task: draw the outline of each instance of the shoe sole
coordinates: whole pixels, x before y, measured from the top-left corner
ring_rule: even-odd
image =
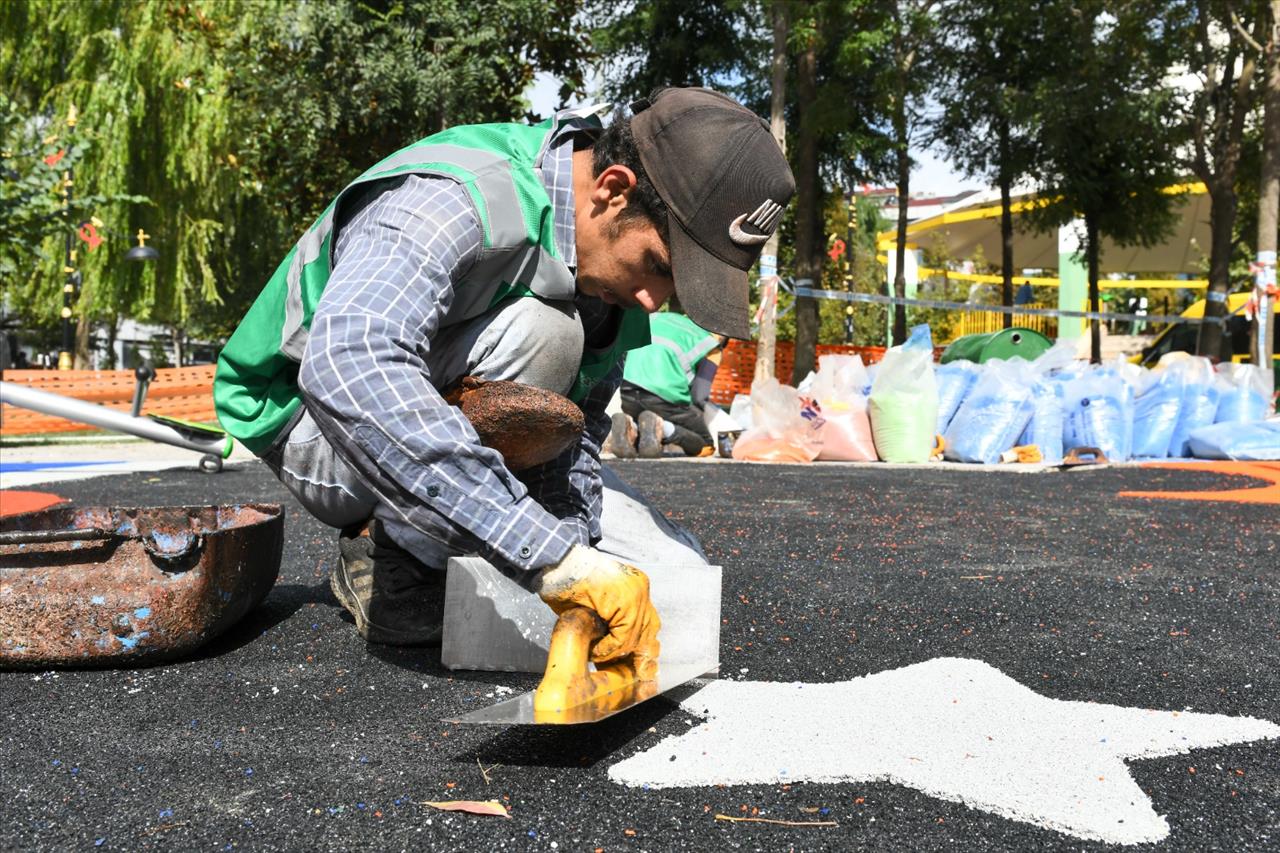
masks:
[[[617,413],[612,416],[607,450],[620,459],[627,459],[634,458],[637,450],[630,443],[628,439],[628,416],[623,413]]]
[[[641,413],[638,423],[639,434],[638,451],[639,458],[650,459],[655,459],[663,457],[663,447],[661,419],[652,412],[646,411]],[[648,426],[655,421],[657,422],[655,426]]]

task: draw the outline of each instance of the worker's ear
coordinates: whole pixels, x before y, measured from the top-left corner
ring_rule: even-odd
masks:
[[[614,164],[604,169],[594,180],[590,197],[593,205],[604,207],[616,206],[620,209],[628,203],[630,191],[637,185],[636,174],[626,165]]]

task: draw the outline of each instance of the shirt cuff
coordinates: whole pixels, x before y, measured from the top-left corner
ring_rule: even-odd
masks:
[[[587,544],[579,535],[580,520],[558,520],[529,496],[518,500],[507,513],[492,535],[482,543],[483,555],[492,562],[501,561],[517,569],[531,572],[560,563],[574,544]]]

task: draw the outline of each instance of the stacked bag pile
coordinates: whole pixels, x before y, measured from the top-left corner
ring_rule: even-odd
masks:
[[[969,362],[954,362],[944,366],[956,373],[963,370],[971,375],[950,419],[939,418],[939,432],[944,438],[945,458],[955,461],[991,464],[1000,462],[1006,452],[1017,446],[1037,446],[1042,459],[1056,463],[1062,460],[1063,424],[1062,392],[1058,385],[1045,379],[1052,369],[1070,363],[1074,350],[1060,345],[1032,363],[1017,357],[1006,360],[991,360],[980,365]]]
[[[1205,358],[1170,352],[1150,371],[1122,360],[1092,365],[1075,359],[1075,342],[1062,341],[1033,361],[1018,358],[933,365],[929,327],[915,326],[907,342],[887,351],[881,362],[866,369],[858,356],[827,356],[798,390],[771,379],[753,386],[750,401],[752,427],[737,440],[733,458],[758,461],[876,461],[923,463],[941,454],[951,461],[990,464],[1016,460],[1061,463],[1067,450],[1088,447],[1100,449],[1111,461],[1189,457],[1250,460],[1280,460],[1280,418],[1274,414],[1273,373],[1248,364],[1212,364]],[[734,414],[746,406],[735,400]]]
[[[769,378],[753,383],[749,407],[749,427],[734,441],[732,458],[747,461],[858,461],[927,462],[933,450],[938,406],[930,333],[927,324],[914,328],[907,342],[886,352],[882,360],[869,372],[858,356],[827,355],[822,358],[818,372],[810,376],[798,390]],[[748,403],[736,399],[729,415],[740,423],[747,419]]]

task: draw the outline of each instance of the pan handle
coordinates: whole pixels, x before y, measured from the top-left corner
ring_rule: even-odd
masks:
[[[101,528],[72,528],[55,530],[21,530],[0,532],[0,545],[43,544],[72,541],[80,541],[124,538],[122,534]]]

